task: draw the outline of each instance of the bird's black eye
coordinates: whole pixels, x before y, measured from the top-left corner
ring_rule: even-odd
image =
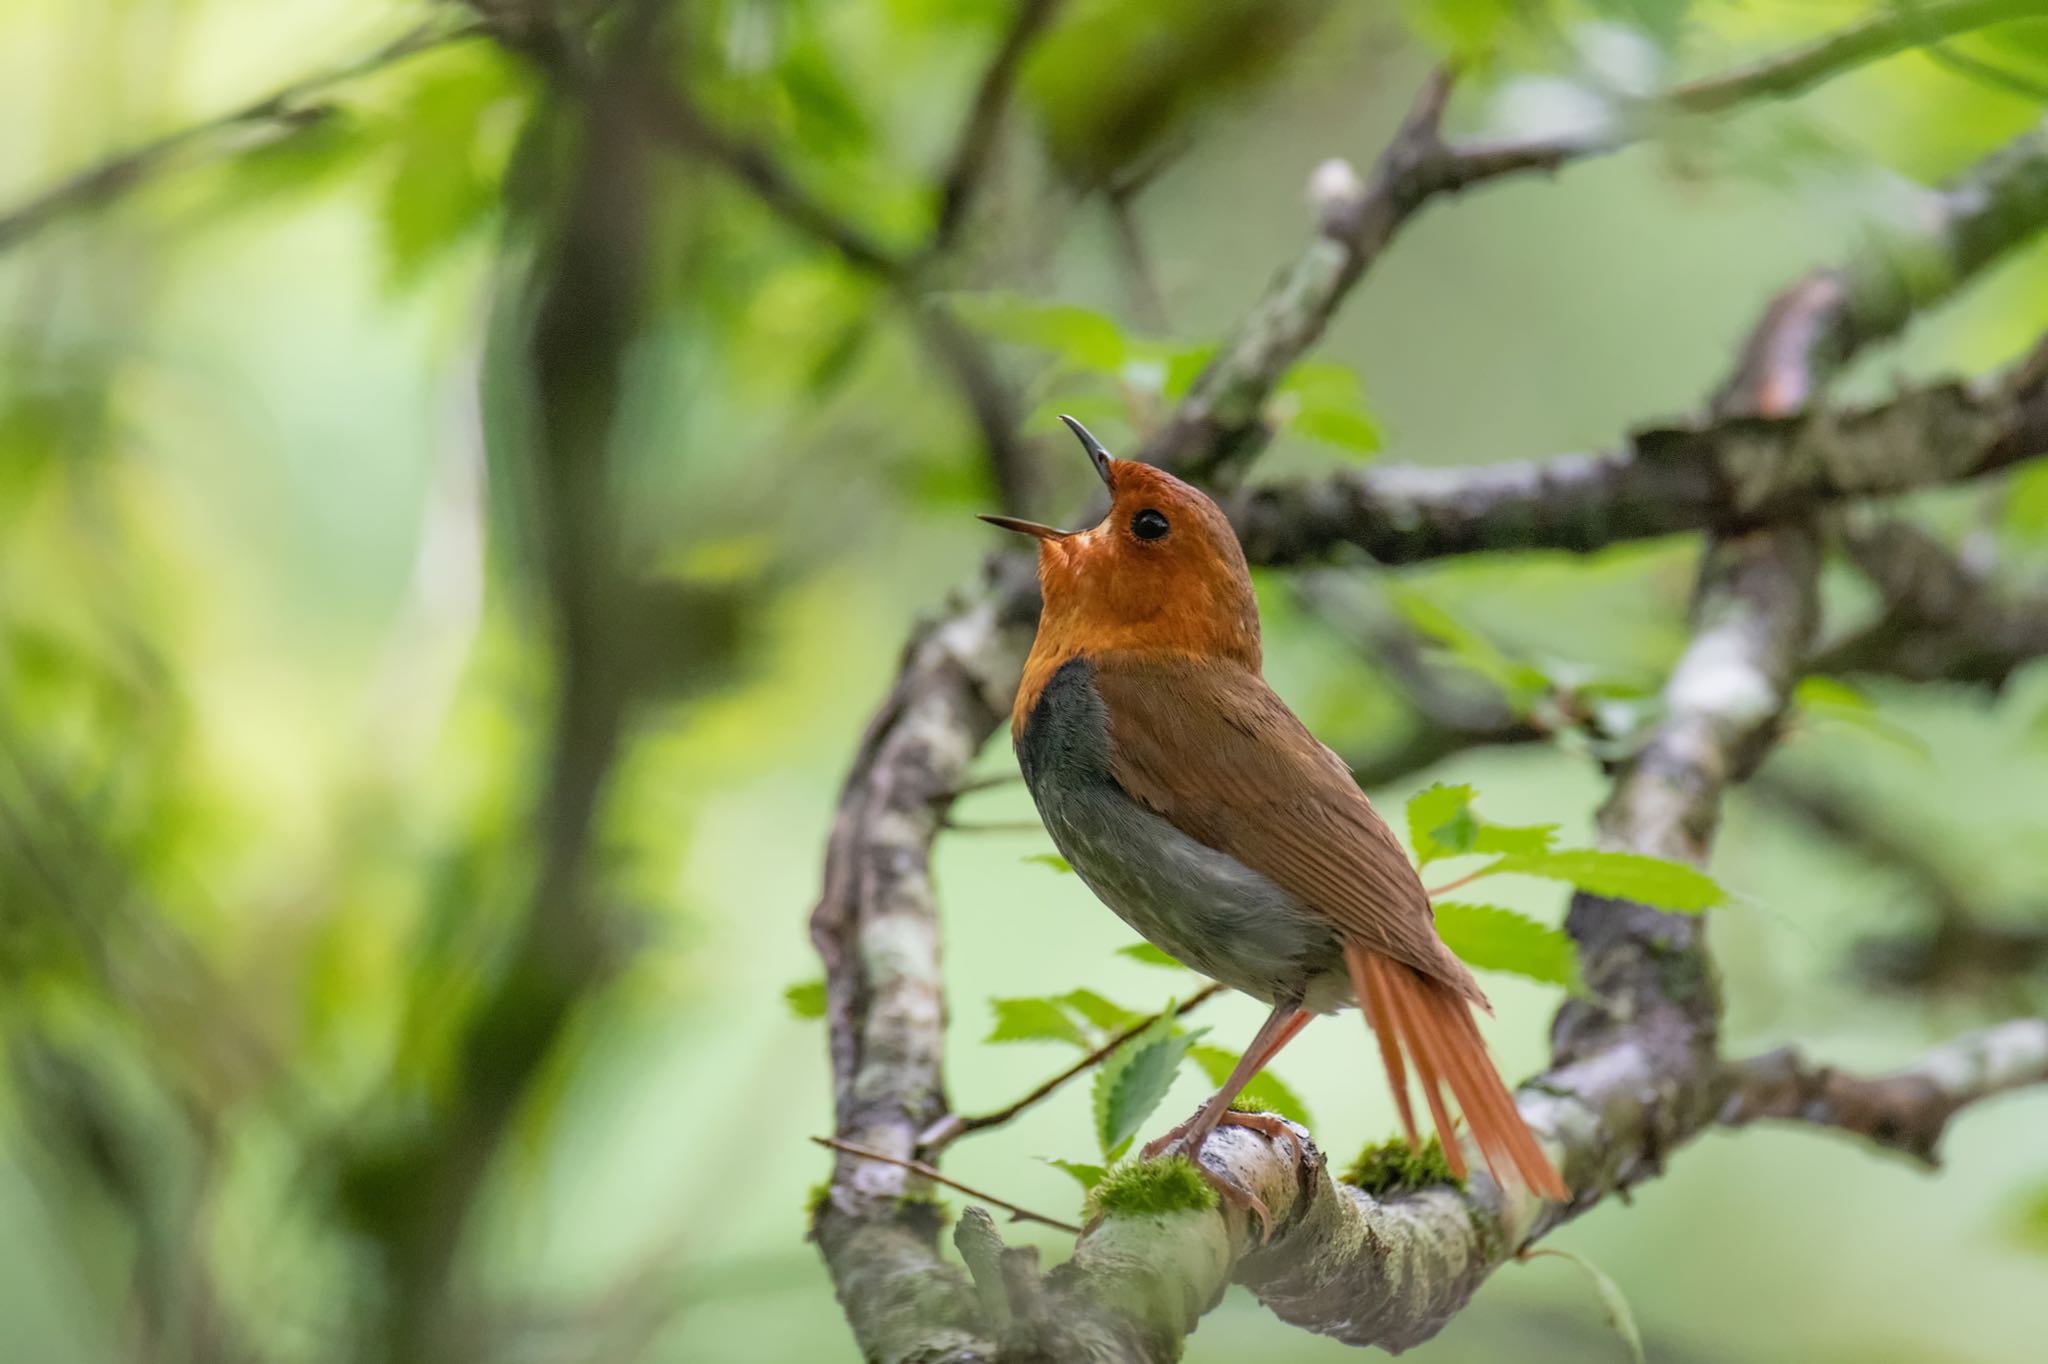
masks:
[[[1156,541],[1166,536],[1170,528],[1169,523],[1165,515],[1153,508],[1146,508],[1133,515],[1130,525],[1132,533],[1142,541]]]

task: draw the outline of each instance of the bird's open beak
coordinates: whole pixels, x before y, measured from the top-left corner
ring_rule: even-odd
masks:
[[[997,527],[1033,536],[1042,540],[1062,540],[1074,533],[1061,530],[1037,523],[1001,515],[981,514],[978,518]]]
[[[1111,485],[1111,468],[1114,459],[1085,426],[1071,416],[1062,413],[1060,418],[1078,438],[1106,487]],[[979,519],[1002,528],[1032,536],[1043,541],[1056,541],[1066,539],[1078,532],[1060,530],[1041,524],[1001,515],[982,514]]]
[[[1060,418],[1076,436],[1089,456],[1105,486],[1111,486],[1111,466],[1114,459],[1085,426],[1070,415],[1061,414]]]

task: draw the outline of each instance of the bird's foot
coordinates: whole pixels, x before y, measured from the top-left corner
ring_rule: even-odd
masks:
[[[1262,1247],[1270,1240],[1272,1229],[1271,1212],[1257,1194],[1223,1173],[1206,1166],[1200,1158],[1203,1147],[1216,1126],[1235,1126],[1253,1129],[1273,1140],[1284,1136],[1300,1150],[1292,1125],[1282,1118],[1270,1114],[1227,1110],[1206,1128],[1198,1128],[1200,1113],[1143,1147],[1139,1158],[1148,1161],[1175,1154],[1183,1155],[1226,1205],[1234,1207],[1256,1221]]]

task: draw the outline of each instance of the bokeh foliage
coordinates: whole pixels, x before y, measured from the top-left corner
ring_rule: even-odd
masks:
[[[544,544],[559,507],[536,426],[535,330],[587,153],[584,105],[527,56],[471,35],[311,91],[174,151],[110,195],[0,241],[0,1143],[0,1358],[325,1360],[378,1355],[410,1261],[393,1249],[478,1078],[476,1042],[525,1023],[516,977],[555,827],[547,794],[568,657]],[[815,1023],[787,1018],[780,992],[815,973],[800,931],[837,774],[907,628],[988,546],[966,515],[997,497],[981,424],[931,353],[928,310],[957,318],[1011,388],[1044,515],[1064,515],[1089,486],[1048,419],[1073,410],[1122,450],[1186,390],[1227,324],[1301,238],[1300,184],[1325,156],[1366,157],[1431,59],[1470,63],[1461,128],[1526,133],[1639,115],[1646,92],[1887,9],[1887,5],[1425,0],[1389,7],[1119,0],[1072,0],[1031,48],[960,242],[926,260],[946,159],[1012,6],[987,0],[726,0],[669,6],[646,61],[904,268],[894,279],[797,229],[703,150],[650,144],[631,209],[641,256],[615,350],[602,491],[581,532],[604,543],[605,667],[621,717],[573,900],[596,959],[486,1150],[443,1328],[468,1356],[497,1359],[837,1357],[851,1351],[799,1229],[827,1087]],[[1276,403],[1275,471],[1375,458],[1460,463],[1584,446],[1696,402],[1771,287],[1910,218],[1916,196],[2043,117],[2048,25],[2034,21],[1889,60],[1799,100],[1718,119],[1668,118],[1627,158],[1437,213]],[[1860,1209],[1884,1198],[1943,1247],[1915,1282],[1967,1326],[1893,1347],[1895,1358],[2015,1358],[2048,1324],[2011,1286],[2041,1271],[2039,1107],[1964,1152],[1956,1206],[1782,1145],[1685,1176],[1702,1288],[1609,1223],[1574,1233],[1620,1273],[1649,1330],[1708,1358],[1871,1358]],[[17,0],[0,13],[0,218],[64,176],[433,23],[453,32],[471,13],[418,0]],[[1689,551],[1657,544],[1578,562],[1535,556],[1334,585],[1397,614],[1449,674],[1529,716],[1599,714],[1599,738],[1404,777],[1390,798],[1472,778],[1510,831],[1560,821],[1582,843],[1597,763],[1653,717],[1655,680],[1678,646]],[[1837,848],[1760,797],[1730,829],[1724,943],[1738,1032],[1817,1034],[1869,1055],[1927,1028],[2042,1004],[2039,970],[1935,969],[1945,923],[1921,881]],[[2037,843],[2048,694],[2026,673],[1998,697],[1880,685],[1807,691],[1787,769],[1854,794],[2003,929],[2048,935]],[[1125,935],[1071,880],[1021,863],[1042,836],[960,832],[945,849],[963,1108],[994,1105],[1187,983],[1114,956]],[[1275,680],[1321,735],[1361,755],[1414,719],[1404,695],[1279,581],[1261,582]],[[2048,255],[2034,248],[1851,377],[1848,388],[2009,362],[2048,317]],[[1075,1186],[1031,1155],[1104,1157],[1126,1142],[1132,1107],[1084,1087],[962,1157],[974,1180],[1065,1210]],[[1534,883],[1460,917],[1473,954],[1543,964],[1544,985],[1505,986],[1498,1045],[1525,1064],[1571,963],[1556,954],[1559,896]],[[1743,1285],[1748,1243],[1722,1201],[1761,1186],[1846,1257],[1744,1329],[1707,1306]],[[1926,524],[2037,575],[2048,536],[2048,477],[2035,468],[1998,487],[1914,499]],[[1359,1136],[1386,1131],[1359,1037],[1311,1037],[1261,1096]],[[1228,1066],[1248,1021],[1218,1005],[1201,1038],[1166,1027],[1107,1075],[1166,1112]],[[1424,1353],[1474,1359],[1511,1334],[1532,1358],[1584,1358],[1591,1308],[1546,1280]],[[1205,1326],[1194,1356],[1324,1357],[1248,1309]],[[1879,931],[1927,969],[1874,1004],[1856,945]],[[982,1046],[986,997],[1035,1002],[1043,1046]],[[611,54],[626,18],[585,0],[557,7]],[[1027,821],[1015,787],[993,787],[968,813]],[[1829,604],[1853,621],[1868,589],[1835,569]]]

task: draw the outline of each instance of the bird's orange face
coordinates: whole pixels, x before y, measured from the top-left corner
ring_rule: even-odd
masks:
[[[1112,458],[1071,418],[1112,496],[1110,512],[1093,528],[1068,532],[1006,518],[983,518],[1039,538],[1039,573],[1044,601],[1030,672],[1048,671],[1074,655],[1125,652],[1233,659],[1255,669],[1260,666],[1259,622],[1249,572],[1236,535],[1220,508],[1208,496],[1174,476],[1144,463]]]

